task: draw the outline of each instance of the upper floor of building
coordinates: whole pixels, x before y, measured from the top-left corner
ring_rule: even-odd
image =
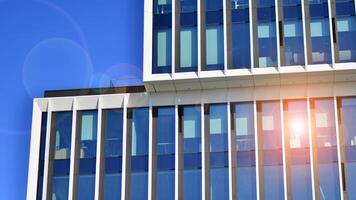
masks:
[[[144,17],[144,82],[147,90],[153,92],[242,87],[249,87],[269,85],[283,85],[287,84],[344,81],[355,80],[356,66],[356,31],[355,0],[145,0]]]

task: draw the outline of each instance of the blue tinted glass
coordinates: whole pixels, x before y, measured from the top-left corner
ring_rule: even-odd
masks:
[[[304,100],[296,100],[294,101],[289,101],[285,102],[285,109],[287,109],[285,122],[287,125],[287,129],[289,136],[289,140],[291,151],[290,150],[291,169],[291,173],[292,195],[293,199],[312,199],[312,190],[310,168],[310,156],[309,146],[308,127],[307,102]]]
[[[210,136],[209,140],[210,144],[210,152],[225,152],[228,150],[227,129],[227,105],[225,104],[211,104],[213,105],[209,105],[209,132]]]
[[[104,199],[107,200],[117,200],[121,199],[121,173],[119,174],[107,174],[105,175],[104,184]]]
[[[172,171],[162,171],[158,172],[157,177],[157,200],[173,200],[175,195],[175,190],[174,183],[175,179],[174,170],[170,170]]]
[[[356,61],[356,26],[355,7],[354,9],[355,4],[354,0],[343,0],[341,1],[336,1],[336,7],[337,29],[338,34],[339,52],[339,58],[340,62],[352,62]]]
[[[200,106],[185,106],[181,109],[183,109],[183,117],[182,115],[183,121],[183,129],[184,139],[183,143],[184,153],[197,153],[201,152],[201,115]]]
[[[183,176],[184,182],[183,187],[184,193],[184,198],[185,200],[202,199],[202,186],[201,179],[202,179],[201,175],[201,171],[200,169],[198,170],[184,170],[184,178]]]
[[[267,102],[262,102],[258,103],[258,110],[261,114],[258,119],[262,126],[263,153],[264,173],[264,185],[265,199],[284,199],[283,172],[282,142],[281,119],[281,110],[279,101],[269,101]]]
[[[284,0],[284,6],[283,10],[284,16],[284,43],[285,64],[286,66],[295,65],[304,65],[304,51],[303,34],[302,15],[301,0]]]
[[[78,200],[88,200],[92,199],[94,200],[95,186],[95,174],[91,174],[93,175],[80,175],[79,177],[78,194]]]
[[[259,67],[277,67],[277,49],[276,30],[275,7],[273,0],[257,0],[257,10],[258,28],[257,26],[258,32],[259,56]]]
[[[38,172],[38,180],[37,199],[40,200],[42,199],[43,183],[44,166],[45,154],[46,135],[47,121],[47,113],[42,113],[41,124],[40,149],[39,161]]]
[[[148,108],[134,108],[136,109],[132,109],[132,114],[131,131],[130,129],[132,136],[131,150],[131,154],[132,156],[143,155],[148,155],[148,122],[149,124],[148,115]]]
[[[52,122],[54,126],[51,132],[51,135],[55,136],[54,161],[53,166],[52,189],[52,197],[60,200],[68,198],[69,180],[70,162],[69,163],[70,155],[71,140],[72,122],[72,112],[57,112],[52,114]]]
[[[171,13],[172,11],[172,1],[170,0],[154,0],[154,13],[157,14],[162,14]]]
[[[356,156],[355,158],[356,152],[356,125],[355,121],[356,117],[356,98],[342,98],[341,101],[341,123],[342,129],[344,132],[344,141],[342,141],[345,148],[345,155],[346,181],[347,181],[346,185],[349,192],[349,199],[356,199],[356,192],[351,192],[356,186]]]
[[[133,200],[144,200],[148,199],[148,173],[146,172],[136,172],[131,174],[131,192],[130,199]]]
[[[228,186],[229,181],[228,168],[215,168],[210,170],[210,176],[211,186],[210,190],[211,194],[211,200],[220,200],[229,199],[229,184]]]
[[[105,115],[104,119],[105,119],[104,123],[105,129],[105,157],[106,155],[105,162],[104,191],[104,199],[107,200],[121,199],[121,177],[122,161],[121,163],[122,155],[122,147],[123,125],[123,113],[122,109],[114,109],[112,110],[104,110],[103,115]]]
[[[335,122],[334,99],[315,99],[311,104],[314,108],[314,118],[315,124],[314,124],[317,136],[318,156],[320,184],[320,191],[325,199],[335,199],[335,200],[340,198],[339,177],[338,171],[337,146],[337,142]]]
[[[310,20],[311,41],[312,43],[312,60],[313,64],[331,63],[331,52],[330,33],[329,24],[328,5],[327,0],[309,0]]]
[[[250,52],[250,44],[249,11],[249,7],[248,0],[242,0],[244,1],[236,0],[231,0],[232,6],[231,5],[232,11],[232,52],[233,68],[237,69],[244,68],[250,68],[251,63]]]
[[[221,0],[205,0],[206,5],[206,9],[207,11],[211,11],[223,9],[223,1]]]
[[[231,115],[234,119],[232,126],[235,132],[236,136],[236,151],[237,155],[236,161],[237,169],[237,191],[238,199],[256,199],[256,183],[255,160],[255,141],[254,118],[254,104],[249,102],[247,103],[237,103],[232,105],[232,115]]]
[[[181,13],[183,13],[196,12],[197,10],[197,0],[180,0],[180,3]]]

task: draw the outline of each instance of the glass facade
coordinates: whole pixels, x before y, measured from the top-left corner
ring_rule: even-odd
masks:
[[[236,165],[237,195],[238,199],[257,199],[256,186],[256,174],[255,151],[255,145],[254,110],[254,106],[253,102],[248,102],[244,103],[237,103],[231,105],[231,116],[234,118],[231,124],[236,136]]]
[[[210,199],[214,200],[218,200],[229,199],[229,192],[228,157],[228,129],[227,124],[228,120],[227,111],[227,104],[211,104],[206,106],[204,113],[207,117],[205,122],[210,125],[204,127],[209,127],[208,134],[210,150]]]
[[[205,70],[224,70],[224,41],[223,18],[223,1],[219,0],[205,0],[206,12],[206,42],[206,66]]]
[[[153,67],[152,72],[153,74],[160,73],[170,73],[172,64],[172,4],[171,0],[154,0],[153,23]]]
[[[148,198],[148,147],[149,119],[149,112],[148,108],[133,108],[128,110],[128,133],[131,137],[131,163],[130,186],[130,199],[135,200],[142,200]]]
[[[95,185],[96,160],[97,131],[97,111],[79,111],[78,114],[78,124],[80,128],[79,130],[80,138],[80,148],[79,155],[80,153],[79,168],[79,175],[78,196],[78,200],[85,200],[94,199]]]
[[[176,71],[182,72],[193,71],[197,71],[197,56],[198,52],[197,45],[197,0],[180,0],[180,57],[180,68]]]
[[[154,125],[154,129],[157,139],[156,148],[157,156],[157,160],[156,197],[157,200],[173,200],[175,197],[175,147],[175,107],[155,107],[153,110]]]
[[[45,151],[46,137],[47,131],[46,133],[47,123],[47,113],[42,113],[41,125],[40,144],[39,164],[38,167],[38,178],[37,182],[38,186],[37,193],[37,198],[38,200],[42,200],[43,182],[44,169]]]
[[[301,3],[302,5],[302,0],[283,0],[284,30],[283,29],[284,37],[284,48],[285,64],[286,66],[297,65],[305,65],[304,56],[304,48],[303,33],[302,10]]]
[[[251,68],[250,43],[250,33],[249,4],[249,0],[231,0],[231,5],[232,13],[231,11],[232,31],[232,68],[236,69],[245,68]]]
[[[69,183],[70,161],[71,142],[72,128],[72,111],[66,112],[58,112],[52,113],[52,120],[53,126],[51,130],[51,135],[55,138],[55,142],[53,148],[51,149],[54,153],[53,169],[52,184],[52,199],[63,200],[68,199]]]
[[[356,28],[355,5],[355,0],[336,0],[336,22],[338,38],[339,50],[339,62],[356,62]]]
[[[122,162],[123,128],[123,109],[113,109],[109,110],[103,110],[103,116],[105,140],[105,165],[104,188],[104,200],[113,200],[121,198],[121,184]]]
[[[183,166],[184,170],[183,181],[183,198],[187,200],[190,199],[202,199],[202,174],[201,169],[202,165],[201,150],[202,152],[201,141],[201,105],[188,105],[186,106],[179,106],[179,116],[180,130],[183,134]]]

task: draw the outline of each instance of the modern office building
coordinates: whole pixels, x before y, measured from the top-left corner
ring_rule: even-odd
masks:
[[[44,98],[34,99],[27,198],[48,200],[77,199],[109,200],[118,199],[200,200],[249,199],[268,200],[323,200],[356,200],[356,21],[354,0],[144,0],[144,41],[143,68],[144,86],[138,87],[91,89],[59,91],[47,91]]]

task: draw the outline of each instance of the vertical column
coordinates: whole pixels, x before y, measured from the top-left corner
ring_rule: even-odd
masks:
[[[251,69],[253,72],[253,68],[258,67],[259,65],[259,60],[258,41],[258,32],[257,9],[257,1],[253,0],[249,0],[249,7],[250,27],[250,48],[251,54],[250,52],[251,58]]]
[[[73,200],[77,199],[78,188],[79,176],[78,177],[79,169],[79,160],[80,134],[78,130],[80,123],[81,125],[81,120],[80,116],[77,120],[78,113],[77,106],[77,101],[75,98],[73,104],[72,125],[71,152],[70,161],[70,165],[69,186],[68,200]]]
[[[197,0],[198,2],[197,8],[198,28],[197,27],[198,33],[198,38],[197,36],[198,42],[198,74],[199,74],[205,69],[206,65],[206,28],[205,30],[206,22],[206,14],[205,12],[206,8],[205,4],[205,0]]]
[[[152,107],[152,101],[150,97],[149,104],[149,152],[148,181],[148,195],[149,199],[156,199],[156,189],[157,169],[157,152],[156,148],[157,140],[157,117],[158,113],[157,109]]]
[[[236,129],[234,120],[235,118],[234,113],[235,113],[234,109],[234,105],[232,105],[229,101],[227,106],[228,110],[228,141],[229,171],[229,200],[233,200],[237,199],[237,194],[236,187],[237,189],[236,169]]]
[[[282,126],[281,125],[282,130],[282,134],[283,152],[283,163],[284,181],[284,185],[285,199],[290,199],[292,198],[291,177],[291,171],[290,152],[291,154],[290,147],[290,143],[289,134],[287,130],[288,130],[288,125],[284,122],[288,121],[288,114],[287,116],[288,110],[288,104],[283,102],[281,98],[280,102]]]
[[[255,102],[255,121],[256,127],[255,125],[256,137],[256,153],[257,151],[256,158],[256,173],[257,171],[256,175],[258,182],[257,186],[259,189],[258,191],[259,199],[265,199],[264,189],[265,187],[264,182],[265,184],[264,177],[264,157],[263,152],[264,154],[263,147],[263,143],[262,116],[262,110],[261,103],[259,102]]]
[[[183,163],[184,159],[183,154],[183,130],[182,123],[183,125],[182,110],[178,104],[178,98],[176,95],[175,104],[175,200],[179,200],[183,199],[184,194],[183,187],[183,175],[184,171]]]
[[[153,62],[152,58],[153,52],[153,0],[145,0],[144,3],[144,46],[143,51],[144,49],[143,56],[143,79],[147,81],[150,77],[152,73],[153,67]]]
[[[345,174],[345,148],[343,144],[342,143],[344,140],[344,132],[342,124],[342,110],[341,101],[339,98],[335,97],[334,96],[335,116],[336,124],[337,144],[339,172],[340,185],[340,189],[341,199],[344,200],[350,199],[348,197],[348,192],[346,184],[347,182]]]
[[[129,200],[130,198],[130,186],[131,158],[131,132],[130,134],[131,126],[131,120],[132,116],[131,110],[129,111],[127,107],[128,100],[128,96],[126,95],[124,99],[123,120],[123,141],[122,162],[122,178],[121,199],[124,200]]]
[[[339,55],[338,42],[338,38],[336,20],[336,5],[335,0],[329,0],[328,2],[329,18],[331,42],[331,50],[332,62],[333,66],[334,64],[339,62]]]
[[[260,171],[261,169],[259,157],[260,149],[259,143],[260,138],[258,133],[257,120],[257,108],[256,101],[255,99],[253,103],[254,105],[254,120],[255,146],[255,150],[256,174],[256,186],[257,200],[263,199],[263,195],[261,198],[261,189],[260,180],[261,176]],[[263,168],[262,169],[263,171]]]
[[[284,37],[284,25],[283,0],[275,0],[276,19],[276,28],[277,46],[277,53],[278,67],[284,66],[285,64]]]
[[[223,0],[223,14],[224,20],[223,24],[224,28],[224,68],[225,74],[227,74],[227,70],[232,68],[232,33],[231,10],[231,0]]]
[[[319,169],[318,165],[317,148],[318,150],[316,134],[315,109],[314,101],[311,99],[307,98],[308,121],[308,132],[310,144],[310,151],[311,171],[312,185],[313,199],[320,199],[320,194]]]
[[[105,127],[102,123],[106,121],[106,115],[103,115],[102,104],[101,98],[99,96],[98,103],[98,112],[97,133],[97,140],[96,165],[95,186],[95,200],[105,199],[104,198],[103,188],[104,182],[105,160],[105,138],[106,133],[105,131]]]
[[[201,113],[202,141],[202,199],[205,200],[209,200],[210,198],[210,153],[209,132],[209,105],[207,104],[203,104],[202,102],[201,107]]]
[[[56,120],[51,110],[51,102],[50,100],[48,105],[47,120],[47,125],[46,130],[47,138],[46,136],[45,154],[44,171],[43,184],[43,188],[42,199],[45,200],[50,200],[52,196],[52,179],[53,171],[54,153],[53,149],[54,151],[55,135],[51,133],[54,126],[55,125],[51,123],[55,121],[57,121]]]
[[[304,47],[304,51],[305,65],[307,66],[311,64],[312,64],[312,54],[311,39],[310,20],[309,1],[310,0],[301,0],[302,10],[303,29],[303,35]]]
[[[174,75],[177,71],[180,66],[180,0],[172,0],[172,74]]]

